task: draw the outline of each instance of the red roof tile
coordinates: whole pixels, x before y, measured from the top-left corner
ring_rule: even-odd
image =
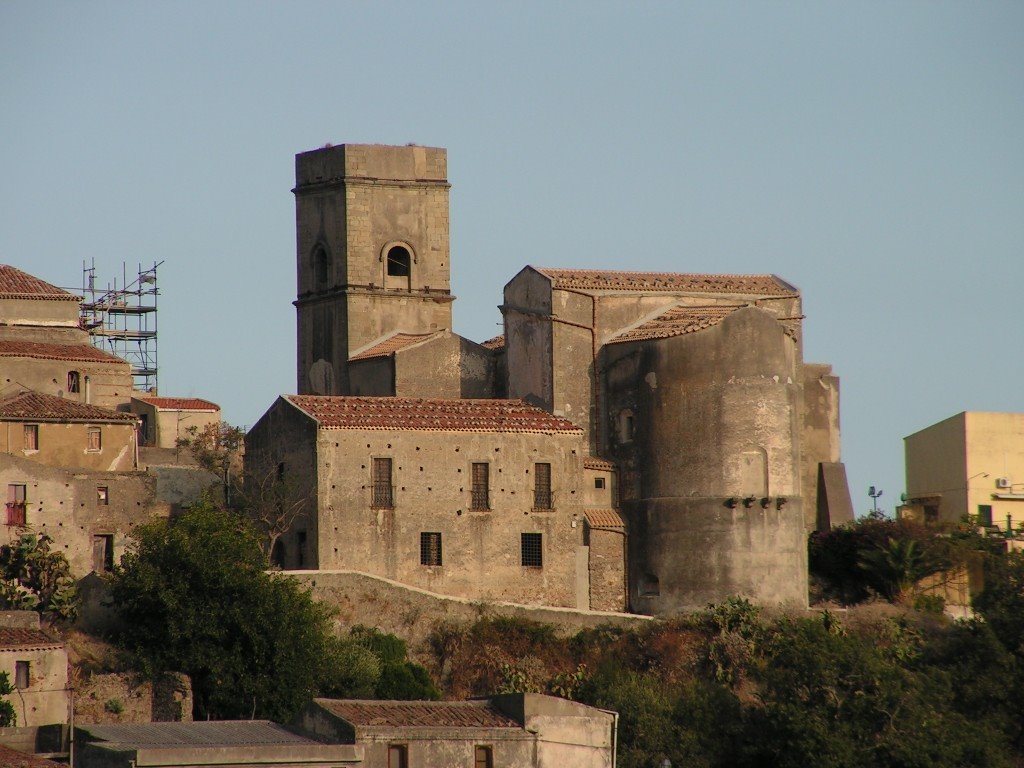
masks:
[[[567,420],[553,415],[518,400],[476,400],[426,399],[391,397],[357,397],[286,395],[285,399],[314,419],[324,428],[379,430],[405,430],[525,433],[582,433],[581,429]]]
[[[59,763],[30,754],[20,752],[6,746],[0,745],[0,768],[67,768],[67,763]]]
[[[135,397],[134,399],[150,404],[159,409],[166,410],[181,410],[211,412],[215,412],[220,410],[219,406],[209,401],[196,398],[184,398],[149,396],[143,397]]]
[[[0,650],[39,650],[63,647],[63,642],[52,637],[44,631],[39,629],[0,627]]]
[[[444,702],[422,701],[376,701],[315,699],[316,703],[331,713],[356,726],[467,728],[521,728],[519,722],[498,710],[485,701],[460,701]]]
[[[101,363],[120,364],[129,365],[126,361],[116,356],[86,344],[71,345],[35,342],[6,340],[0,340],[0,356],[13,357],[20,357]]]
[[[588,456],[583,458],[583,467],[587,469],[605,471],[615,471],[617,467],[613,463],[604,459],[597,457]]]
[[[617,511],[612,509],[586,509],[583,513],[588,524],[591,528],[608,529],[625,529],[625,522]]]
[[[81,298],[9,265],[0,265],[0,298],[81,301]]]
[[[137,418],[135,414],[120,412],[59,397],[30,391],[25,391],[0,400],[0,420],[22,420],[90,422],[135,422]]]
[[[503,349],[506,345],[506,340],[504,335],[499,335],[480,343],[483,347],[494,350],[498,350]]]
[[[719,324],[723,319],[741,307],[716,305],[702,307],[676,306],[630,329],[623,331],[608,341],[608,343],[616,343],[665,338],[696,332]]]
[[[598,270],[558,269],[534,267],[536,271],[550,278],[556,288],[572,288],[585,290],[634,291],[656,291],[690,293],[742,294],[780,296],[798,295],[798,290],[774,275],[697,274]]]
[[[350,357],[350,361],[354,361],[371,358],[384,357],[411,345],[424,341],[433,336],[437,335],[438,332],[422,334],[410,334],[398,332],[380,342],[365,349]]]

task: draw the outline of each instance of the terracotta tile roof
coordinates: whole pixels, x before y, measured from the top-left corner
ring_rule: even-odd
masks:
[[[73,345],[7,340],[0,340],[0,356],[60,360],[129,365],[126,361],[116,356],[87,344],[77,344]]]
[[[598,457],[588,456],[583,459],[583,467],[586,469],[605,471],[615,471],[616,467],[614,463]]]
[[[25,419],[42,421],[105,422],[135,422],[138,417],[134,414],[121,412],[82,403],[66,398],[29,391],[25,391],[0,400],[0,420],[20,420]]]
[[[726,317],[739,309],[740,305],[725,306],[717,305],[701,307],[676,306],[659,315],[620,333],[610,339],[606,343],[617,343],[673,337],[699,331],[717,325]]]
[[[360,397],[285,395],[285,399],[314,419],[324,428],[375,430],[403,430],[522,433],[582,433],[581,429],[569,421],[517,400],[424,399],[395,397]]]
[[[499,335],[485,341],[481,342],[481,346],[489,349],[496,350],[503,349],[506,345],[505,335]]]
[[[0,265],[0,298],[13,299],[28,299],[81,301],[81,298],[9,265]]]
[[[52,637],[44,631],[39,629],[19,628],[0,628],[0,650],[42,650],[63,647],[63,642]]]
[[[690,292],[725,294],[741,294],[783,296],[798,295],[798,290],[775,275],[698,274],[596,270],[558,269],[534,267],[536,271],[550,278],[556,288],[573,288],[583,290]]]
[[[0,745],[0,768],[67,768],[67,763],[59,763],[30,754],[19,752],[6,746]]]
[[[421,334],[412,334],[397,332],[389,337],[351,356],[348,360],[353,361],[371,358],[384,357],[411,345],[424,341],[440,332]]]
[[[152,405],[159,409],[166,410],[187,410],[192,411],[215,412],[220,410],[219,406],[209,401],[196,398],[184,398],[149,396],[132,398]]]
[[[331,713],[356,726],[463,728],[521,728],[519,722],[498,710],[485,701],[455,701],[443,702],[421,701],[378,701],[315,699],[316,703]]]
[[[585,509],[584,515],[588,525],[592,528],[607,529],[617,529],[624,530],[626,526],[624,521],[618,512],[612,509]]]

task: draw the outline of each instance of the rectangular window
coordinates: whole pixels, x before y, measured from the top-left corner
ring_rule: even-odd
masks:
[[[442,540],[440,532],[421,532],[420,537],[420,543],[421,565],[428,566],[442,566]]]
[[[521,533],[521,562],[523,567],[530,567],[539,568],[543,567],[542,542],[542,533]]]
[[[113,536],[109,534],[99,534],[93,536],[93,571],[98,573],[111,572],[113,569],[114,560],[113,547]]]
[[[472,480],[471,497],[471,509],[476,510],[486,510],[490,509],[489,500],[489,465],[486,463],[473,463],[471,469]]]
[[[101,506],[107,506],[109,503],[109,490],[108,486],[97,486],[97,504]]]
[[[992,510],[992,505],[978,505],[978,510],[977,521],[979,526],[991,527],[993,525]]]
[[[298,531],[296,535],[297,541],[297,565],[298,569],[302,569],[306,566],[307,552],[307,533],[304,531]]]
[[[24,437],[23,448],[27,451],[35,451],[39,450],[39,429],[38,425],[32,425],[26,424],[24,427]]]
[[[101,450],[101,429],[90,429],[87,434],[88,436],[88,451],[97,452]]]
[[[67,389],[68,393],[80,393],[80,375],[78,371],[69,371],[67,378]]]
[[[21,484],[8,484],[6,508],[7,514],[7,526],[24,526],[26,523],[26,486]]]
[[[534,508],[537,509],[547,510],[552,508],[551,477],[551,467],[550,463],[536,463],[534,466],[534,478],[535,482],[534,495]]]
[[[23,661],[19,660],[15,662],[15,687],[18,689],[27,689],[30,684],[30,678],[31,666],[29,661]]]
[[[388,768],[408,768],[408,753],[406,745],[400,745],[392,744],[388,746]]]
[[[392,459],[388,458],[373,458],[372,463],[372,492],[371,507],[376,508],[393,508]]]
[[[474,755],[474,768],[493,768],[493,761],[492,748],[489,746],[476,745]]]
[[[594,480],[594,485],[595,489],[605,489],[605,478],[601,477],[596,477]]]

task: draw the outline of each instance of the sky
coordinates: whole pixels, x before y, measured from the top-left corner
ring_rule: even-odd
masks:
[[[295,390],[294,154],[330,143],[421,144],[448,148],[455,331],[479,342],[499,333],[502,286],[524,265],[687,272],[775,273],[802,289],[805,360],[831,363],[841,379],[843,456],[857,513],[870,511],[869,484],[884,490],[878,505],[890,512],[904,489],[903,437],[963,410],[1024,411],[1024,2],[878,2],[434,2],[67,2],[3,0],[0,11],[0,260],[64,287],[80,289],[83,263],[95,264],[100,285],[159,261],[159,353],[161,394],[211,398],[231,423],[251,426],[280,394]]]

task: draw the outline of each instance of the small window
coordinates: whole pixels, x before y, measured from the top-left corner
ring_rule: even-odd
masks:
[[[23,433],[24,437],[23,446],[24,450],[29,451],[35,451],[39,450],[39,426],[32,424],[25,424]]]
[[[376,508],[394,508],[392,475],[392,458],[374,458],[372,462],[372,492],[371,507]]]
[[[658,577],[654,574],[646,573],[640,578],[639,592],[641,597],[652,597],[660,595],[660,582]]]
[[[474,768],[493,768],[493,759],[492,748],[489,746],[476,745],[474,752]]]
[[[408,750],[406,745],[389,744],[388,747],[388,768],[408,768]]]
[[[486,463],[473,463],[471,469],[472,488],[471,489],[471,509],[476,510],[486,510],[490,509],[489,500],[489,465]]]
[[[278,568],[284,568],[285,562],[285,546],[283,540],[279,538],[274,545],[271,552],[271,565]]]
[[[97,504],[100,506],[107,506],[109,503],[109,486],[97,486]]]
[[[18,689],[29,689],[31,672],[31,665],[29,661],[19,660],[15,662],[15,687]]]
[[[633,411],[626,409],[619,413],[618,424],[619,440],[624,443],[632,441],[635,431],[635,421]]]
[[[409,277],[411,273],[411,256],[409,252],[405,247],[399,246],[394,246],[388,250],[386,259],[387,263],[387,275],[394,277]]]
[[[542,533],[521,533],[521,560],[522,566],[527,567],[539,568],[543,567],[542,542]]]
[[[420,537],[420,545],[421,565],[428,566],[442,566],[442,537],[440,532],[421,532]]]
[[[67,377],[67,389],[68,393],[80,393],[80,373],[77,371],[69,371]]]
[[[93,452],[100,452],[102,443],[101,440],[101,429],[90,429],[87,434],[88,438],[88,451]]]
[[[605,477],[596,477],[594,480],[594,485],[595,489],[605,489]]]
[[[544,510],[552,509],[551,472],[551,463],[536,463],[534,466],[534,508]]]
[[[278,482],[282,482],[284,479],[286,470],[284,461],[277,464],[276,476]]]
[[[977,520],[979,526],[990,527],[993,525],[992,505],[978,505],[978,511]]]
[[[327,286],[329,282],[330,262],[326,249],[322,246],[318,246],[315,251],[313,259],[314,265],[314,279],[317,288],[322,288]]]
[[[109,534],[99,534],[93,536],[93,571],[98,573],[111,572],[113,569],[114,560],[113,549],[113,536]]]
[[[302,569],[306,566],[307,552],[307,533],[304,531],[298,531],[296,535],[297,543],[297,568]]]
[[[10,526],[24,526],[26,523],[26,486],[22,484],[8,484],[7,499],[6,505],[7,519],[6,525]]]

